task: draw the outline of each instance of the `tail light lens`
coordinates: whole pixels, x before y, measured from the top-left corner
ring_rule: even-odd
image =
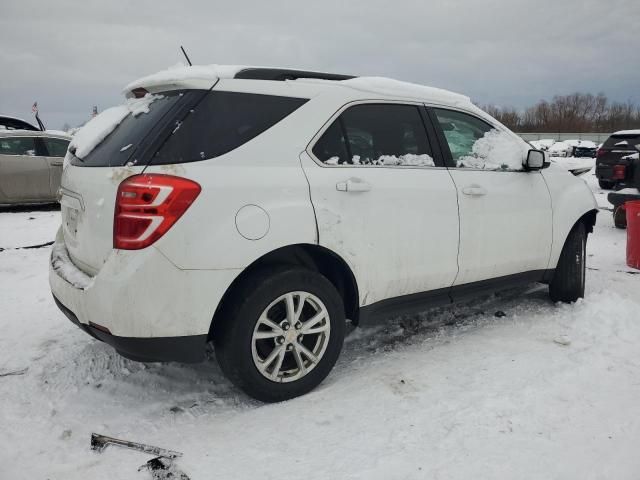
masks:
[[[600,148],[599,147],[596,151],[596,158],[599,158],[605,155],[606,151],[604,149]]]
[[[612,178],[616,180],[624,180],[626,175],[626,166],[624,165],[614,165],[613,168],[613,176]]]
[[[199,195],[201,188],[198,183],[184,178],[167,175],[155,174],[143,174],[129,177],[120,184],[117,193],[114,220],[114,233],[113,240],[114,248],[130,250],[142,249],[152,244],[164,235],[176,222],[180,218]]]

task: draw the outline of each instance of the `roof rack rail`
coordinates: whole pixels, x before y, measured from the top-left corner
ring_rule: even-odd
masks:
[[[234,78],[239,79],[269,80],[276,81],[293,80],[301,78],[308,78],[340,81],[355,78],[354,76],[328,73],[306,71],[286,69],[264,68],[247,68],[235,74]]]

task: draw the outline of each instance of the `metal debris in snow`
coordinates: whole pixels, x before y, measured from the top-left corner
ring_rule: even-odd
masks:
[[[25,367],[25,368],[18,370],[6,372],[0,372],[0,377],[15,376],[21,375],[25,374],[28,370],[28,367]]]
[[[145,469],[149,470],[154,480],[189,480],[189,477],[175,466],[174,460],[182,456],[182,453],[162,448],[144,444],[115,438],[103,435],[92,433],[91,438],[91,449],[100,453],[108,446],[112,445],[154,455],[154,458],[150,460],[140,467],[138,471]]]
[[[94,433],[91,434],[91,449],[100,452],[104,451],[107,446],[112,445],[130,449],[149,454],[159,457],[163,457],[169,459],[174,459],[182,456],[182,453],[140,443],[118,439],[111,437]]]
[[[138,469],[138,471],[145,469],[149,470],[154,480],[190,480],[186,474],[177,468],[173,462],[173,460],[162,457],[155,457],[147,462]]]

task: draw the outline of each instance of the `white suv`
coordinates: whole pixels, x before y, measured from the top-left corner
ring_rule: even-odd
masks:
[[[105,111],[77,133],[67,155],[60,194],[63,221],[52,252],[49,283],[59,308],[81,329],[114,347],[122,356],[143,361],[201,361],[210,340],[224,373],[247,394],[264,401],[279,401],[307,393],[323,380],[337,361],[343,342],[346,318],[355,323],[369,316],[414,312],[525,282],[546,282],[553,300],[574,301],[584,294],[586,237],[595,224],[596,202],[584,181],[559,168],[548,165],[542,152],[535,150],[464,97],[450,92],[381,78],[367,78],[278,69],[208,66],[168,70],[136,81],[125,89],[126,104]]]

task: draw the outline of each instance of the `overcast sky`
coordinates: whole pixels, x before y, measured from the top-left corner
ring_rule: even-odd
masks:
[[[49,128],[60,128],[65,122],[73,126],[85,122],[94,104],[101,110],[121,101],[121,88],[133,79],[166,68],[183,60],[178,45],[184,44],[194,64],[274,65],[361,75],[381,75],[453,90],[469,95],[476,102],[523,107],[540,99],[579,91],[596,93],[602,91],[615,100],[640,102],[640,0],[585,0],[379,1],[327,0],[314,2],[269,0],[198,1],[40,0],[4,0],[0,20],[0,113],[31,119],[31,104],[37,99],[43,119]]]

